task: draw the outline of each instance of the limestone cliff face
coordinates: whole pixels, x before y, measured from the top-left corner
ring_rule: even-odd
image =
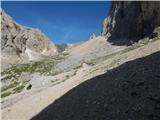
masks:
[[[112,2],[110,7],[109,16],[105,19],[103,24],[102,35],[106,37],[108,37],[112,40],[121,39],[125,39],[129,40],[136,41],[141,38],[151,35],[156,27],[160,26],[160,2],[144,1],[116,1]]]
[[[37,29],[35,29],[27,27],[20,25],[13,21],[11,17],[10,17],[3,11],[1,12],[2,24],[1,29],[2,33],[1,40],[1,48],[2,68],[5,67],[6,67],[10,64],[14,64],[26,62],[32,60],[32,61],[37,60],[39,60],[47,56],[51,56],[57,53],[57,47],[55,44],[48,40],[46,36]]]

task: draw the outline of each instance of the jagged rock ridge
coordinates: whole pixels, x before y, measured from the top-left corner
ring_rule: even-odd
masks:
[[[40,30],[27,27],[20,25],[13,21],[11,17],[7,15],[3,10],[1,13],[2,21],[2,25],[1,29],[2,33],[1,40],[1,51],[2,55],[1,55],[3,66],[2,64],[2,68],[4,68],[11,64],[27,62],[32,60],[33,61],[39,60],[45,57],[46,56],[51,56],[56,54],[58,50],[56,45],[50,41],[48,39]]]
[[[109,37],[111,41],[118,39],[125,39],[135,41],[139,40],[141,38],[146,37],[151,35],[156,27],[160,26],[160,2],[144,1],[115,1],[111,3],[111,5],[109,15],[104,21],[103,25],[102,34],[104,36]]]

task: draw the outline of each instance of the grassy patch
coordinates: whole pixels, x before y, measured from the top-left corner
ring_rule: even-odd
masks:
[[[27,83],[23,83],[21,86],[20,83],[16,82],[13,84],[12,84],[6,88],[0,91],[2,92],[1,96],[3,97],[6,97],[12,94],[19,93],[23,90],[26,84]]]
[[[57,81],[59,81],[58,77],[57,79],[53,80],[50,81],[53,83]]]
[[[67,80],[70,76],[68,75],[67,75],[65,76]]]
[[[120,54],[122,54],[130,51],[135,49],[135,47],[131,46],[127,48],[121,51],[120,50]]]
[[[53,68],[54,70],[54,61],[47,62],[43,61],[39,62],[37,62],[25,64],[21,64],[21,65],[14,66],[2,72],[2,76],[3,75],[7,76],[5,77],[1,80],[10,79],[17,80],[21,74],[23,72],[27,72],[31,73],[38,72],[42,74],[46,74],[49,73]]]
[[[58,62],[63,60],[67,58],[69,55],[69,53],[68,52],[64,52],[64,53],[59,54],[55,56],[52,58],[53,60]]]
[[[76,72],[75,70],[73,75],[74,77],[77,73],[77,70]]]
[[[18,93],[22,91],[25,86],[23,85],[21,85],[13,89],[15,93]]]
[[[37,72],[44,75],[55,75],[60,73],[62,71],[57,71],[59,70],[55,69],[55,64],[56,64],[61,61],[65,59],[65,58],[69,56],[69,53],[62,53],[58,55],[57,55],[52,58],[48,59],[48,58],[44,60],[40,61],[27,63],[25,64],[21,64],[14,66],[11,67],[2,72],[1,73],[2,76],[6,76],[1,79],[2,80],[10,80],[12,84],[5,88],[1,89],[1,92],[3,92],[3,94],[1,94],[1,97],[5,97],[11,95],[9,94],[13,94],[21,92],[24,88],[27,83],[28,82],[26,82],[21,85],[19,84],[23,81],[20,81],[19,77],[21,76],[22,72],[33,73]],[[28,85],[26,89],[29,90],[31,89],[32,85]]]
[[[63,56],[68,56],[70,54],[67,52],[62,53]]]
[[[76,70],[82,67],[82,64],[75,66],[76,67],[72,68]]]
[[[1,93],[1,98],[3,98],[8,96],[13,93],[9,91],[7,92]]]
[[[53,83],[51,86],[54,86],[66,81],[66,79],[59,81]]]
[[[6,77],[2,79],[18,79],[21,73],[23,72],[27,72],[31,73],[38,72],[42,74],[47,74],[51,75],[49,74],[54,75],[58,73],[54,70],[55,63],[56,64],[62,60],[66,58],[67,55],[68,57],[69,53],[63,53],[58,55],[57,55],[50,59],[48,59],[36,62],[29,63],[25,64],[21,64],[19,65],[13,66],[6,70],[1,73],[2,77],[4,75],[6,75]]]
[[[16,87],[16,86],[20,83],[16,81],[12,84],[11,84],[5,88],[1,88],[1,92],[3,92],[9,89]]]
[[[84,62],[89,65],[94,66],[96,62],[93,60],[89,60],[91,61]]]
[[[97,68],[95,69],[94,69],[88,73],[90,74],[98,70],[98,68]]]

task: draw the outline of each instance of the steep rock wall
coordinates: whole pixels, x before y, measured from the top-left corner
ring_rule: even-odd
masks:
[[[154,2],[150,1],[113,1],[111,4],[109,14],[109,16],[105,19],[103,24],[102,35],[112,40],[123,39],[129,40],[136,41],[141,38],[151,35],[156,27],[160,26],[160,2],[158,1]]]

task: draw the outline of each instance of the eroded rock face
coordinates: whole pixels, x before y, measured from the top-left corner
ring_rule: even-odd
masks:
[[[9,17],[3,10],[1,13],[2,21],[1,32],[2,30],[1,43],[1,47],[2,57],[1,55],[2,61],[2,68],[4,68],[11,64],[14,64],[26,62],[31,60],[34,61],[34,60],[36,61],[42,58],[47,56],[51,56],[57,53],[57,47],[55,44],[48,40],[48,39],[42,32],[37,29],[35,29],[27,27],[20,25],[13,21],[11,17]]]
[[[109,15],[104,21],[103,25],[102,34],[102,35],[111,39],[112,40],[121,39],[125,39],[129,40],[136,41],[141,38],[148,36],[150,36],[156,27],[160,26],[160,2],[145,1],[115,1],[111,3],[111,5]]]

